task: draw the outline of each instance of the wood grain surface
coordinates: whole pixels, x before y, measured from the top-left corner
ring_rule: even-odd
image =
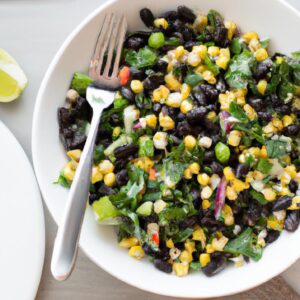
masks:
[[[50,262],[53,243],[56,232],[56,226],[53,221],[46,208],[45,209],[47,242],[45,262],[42,279],[37,297],[37,300],[97,300],[137,300],[141,299],[146,300],[160,300],[173,299],[175,298],[164,297],[145,292],[130,286],[116,279],[99,268],[85,256],[83,252],[79,251],[76,267],[70,278],[65,282],[58,282],[53,279],[50,272]],[[256,288],[243,293],[228,297],[218,298],[220,300],[295,300],[300,298],[280,276]]]

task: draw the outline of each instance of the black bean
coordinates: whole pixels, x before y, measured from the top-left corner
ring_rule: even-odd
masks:
[[[127,184],[128,180],[128,173],[126,169],[124,169],[120,171],[116,174],[116,184],[119,188],[120,187],[124,185]]]
[[[215,158],[215,152],[212,150],[208,150],[204,152],[203,162],[205,163],[209,163],[213,161]]]
[[[292,180],[291,180],[289,184],[289,188],[292,193],[296,193],[296,192],[298,189],[298,183],[296,181]]]
[[[298,159],[299,157],[299,155],[296,150],[292,150],[294,151],[291,151],[290,156],[292,160]]]
[[[270,68],[269,64],[264,62],[259,62],[261,63],[258,63],[255,74],[254,75],[257,80],[259,80],[265,78],[267,74],[270,70]]]
[[[125,168],[128,160],[126,159],[128,158],[123,158],[121,159],[117,159],[114,164],[115,168],[116,173],[117,172],[120,171]]]
[[[292,198],[288,196],[283,196],[281,197],[280,197],[273,202],[273,206],[272,210],[275,211],[279,211],[288,208],[292,203]]]
[[[262,217],[267,217],[271,214],[272,210],[273,203],[272,205],[272,203],[268,203],[265,205],[263,205],[262,210],[262,214],[261,212]]]
[[[290,114],[291,112],[291,106],[287,105],[288,104],[284,104],[282,105],[281,105],[277,107],[274,108],[275,112],[279,114]]]
[[[123,97],[131,102],[134,102],[135,100],[135,95],[133,91],[128,87],[124,86],[122,86],[120,90],[120,92]]]
[[[264,104],[265,105],[263,100],[259,98],[250,98],[248,101],[249,105],[253,107],[257,112],[262,110],[264,108]]]
[[[70,143],[69,148],[71,150],[76,149],[80,149],[82,150],[86,141],[86,135],[76,132],[75,132],[74,136]]]
[[[196,17],[192,10],[185,6],[180,6],[177,8],[178,18],[184,22],[186,22],[193,23],[195,21]]]
[[[98,193],[90,193],[89,196],[89,204],[92,205],[93,203],[94,202],[100,199],[101,195]]]
[[[199,219],[198,221],[198,216],[193,216],[191,217],[190,217],[184,220],[179,222],[179,227],[180,229],[191,228],[195,226],[197,223],[198,225]]]
[[[140,15],[141,19],[145,25],[145,26],[149,27],[153,26],[154,18],[154,16],[150,9],[146,8],[144,8],[140,10]]]
[[[176,20],[178,16],[177,11],[171,10],[172,11],[168,11],[160,15],[159,18],[164,18],[168,21],[172,21]]]
[[[212,101],[216,101],[218,98],[219,93],[217,89],[212,86],[208,84],[204,84],[200,85],[200,88],[206,96],[208,100]]]
[[[154,266],[161,271],[165,272],[166,273],[171,273],[172,271],[172,265],[169,263],[160,259],[155,259],[154,262]]]
[[[162,75],[158,75],[154,74],[147,77],[143,82],[143,86],[145,90],[153,90],[157,88],[161,85],[164,84],[164,76]]]
[[[113,188],[107,186],[103,183],[102,182],[98,190],[98,191],[101,195],[102,196],[112,195],[116,193],[115,192]]]
[[[294,232],[298,228],[300,221],[300,212],[299,210],[296,210],[292,211],[287,211],[287,215],[285,219],[284,226],[285,229],[290,232]]]
[[[176,120],[180,122],[180,121],[184,121],[186,117],[185,114],[184,114],[180,112],[179,114],[178,112],[178,116],[177,114]]]
[[[221,78],[220,78],[217,83],[216,85],[216,89],[221,93],[225,93],[226,91],[226,85],[225,81]]]
[[[154,113],[156,113],[156,114],[160,112],[162,107],[160,103],[154,103],[153,108]]]
[[[228,30],[226,29],[222,19],[220,17],[216,16],[215,21],[215,30],[213,34],[214,42],[215,40],[216,45],[223,47],[225,47],[227,46],[229,42],[227,36],[227,34]]]
[[[168,65],[168,63],[166,61],[162,60],[158,60],[154,66],[153,67],[153,68],[155,71],[165,73],[167,69]]]
[[[180,145],[182,143],[182,139],[180,139],[174,135],[170,135],[170,139],[171,139],[174,145]]]
[[[236,176],[238,179],[242,179],[248,172],[249,171],[249,167],[245,164],[241,163],[239,163],[236,169]]]
[[[268,245],[269,244],[273,242],[278,239],[279,235],[280,237],[280,232],[276,230],[269,230],[265,239],[265,241]]]
[[[193,125],[202,123],[202,122],[204,118],[207,113],[207,111],[206,107],[202,106],[201,106],[193,109],[187,113],[187,119],[190,124],[194,124]]]
[[[67,108],[63,107],[62,107],[58,109],[58,121],[61,128],[62,128],[71,124],[74,122],[74,119],[70,112]]]
[[[182,63],[178,66],[178,68],[180,71],[181,72],[181,76],[182,78],[186,77],[188,70],[188,68],[186,64]]]
[[[145,73],[141,70],[139,70],[133,67],[130,67],[130,79],[133,80],[143,80],[145,76]]]
[[[76,102],[75,106],[72,111],[74,114],[76,116],[81,119],[88,120],[90,120],[92,115],[92,110],[89,104],[86,99],[82,97],[78,97]]]
[[[273,94],[269,95],[264,99],[272,105],[276,107],[281,105],[283,104],[282,102],[276,94]]]
[[[183,137],[187,135],[192,134],[193,130],[193,129],[190,124],[186,121],[181,121],[183,122],[179,122],[176,129],[176,133],[180,136],[178,137]]]
[[[136,153],[138,151],[138,147],[137,145],[129,144],[130,145],[125,145],[118,147],[114,150],[114,154],[117,159],[121,158],[125,158]]]
[[[130,49],[137,50],[143,47],[147,44],[147,40],[146,42],[145,39],[142,38],[137,36],[133,36],[126,39],[125,43],[125,47]]]
[[[167,106],[163,106],[161,110],[161,111],[164,115],[168,115],[169,116],[173,119],[175,119],[176,115],[177,115],[177,111],[176,108],[171,107]]]
[[[218,125],[209,119],[205,117],[204,118],[202,121],[202,123],[205,128],[207,132],[212,133],[214,132],[215,133],[219,131],[219,129]],[[218,138],[219,140],[219,137]]]
[[[193,93],[193,96],[196,101],[197,101],[200,106],[206,106],[207,104],[207,98],[204,93],[200,90],[197,92]]]
[[[197,41],[188,41],[184,44],[184,48],[189,51],[191,51],[193,47],[199,44],[199,42]]]
[[[291,125],[287,127],[286,130],[286,131],[289,136],[294,136],[298,134],[300,130],[300,125]]]
[[[183,27],[181,31],[182,36],[185,42],[192,40],[194,36],[193,35],[193,30],[187,27]]]
[[[220,176],[224,175],[223,174],[223,169],[221,165],[219,163],[215,161],[213,161],[211,165],[211,167],[212,173],[217,174]]]
[[[212,259],[210,263],[201,269],[206,276],[211,277],[217,274],[223,270],[226,266],[227,265],[227,261],[225,257],[223,256],[219,256],[213,259]]]
[[[116,126],[117,125],[121,125],[119,124],[123,121],[122,120],[119,115],[120,114],[114,113],[112,114],[111,114],[110,118],[112,125]]]
[[[250,225],[250,226],[257,222],[260,218],[261,217],[262,207],[258,202],[254,200],[255,201],[251,201],[247,212],[248,220],[248,225]]]
[[[266,122],[270,122],[271,121],[273,117],[272,118],[272,113],[268,112],[257,112],[259,118]]]
[[[201,218],[200,223],[203,226],[207,227],[208,231],[213,232],[214,232],[217,230],[223,231],[226,227],[223,223],[215,219],[215,218],[212,211],[209,210],[209,211],[205,213],[205,215]]]

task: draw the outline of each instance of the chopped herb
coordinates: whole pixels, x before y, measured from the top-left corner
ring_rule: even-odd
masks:
[[[285,141],[275,140],[270,140],[266,142],[266,146],[269,159],[270,158],[279,158],[287,154],[288,153],[287,148],[287,144]]]
[[[273,164],[269,162],[266,158],[261,158],[263,159],[260,159],[257,165],[256,169],[262,173],[264,174],[268,174],[269,172],[272,168]]]
[[[231,101],[229,105],[229,110],[232,116],[239,120],[240,122],[244,123],[248,122],[248,118],[246,114],[243,110],[235,101]]]
[[[268,202],[265,198],[263,194],[254,190],[255,189],[251,189],[250,192],[251,197],[257,201],[262,205],[264,205],[268,203]]]

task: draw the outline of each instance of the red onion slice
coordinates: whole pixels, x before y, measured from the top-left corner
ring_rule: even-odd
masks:
[[[221,213],[223,207],[225,203],[226,189],[227,183],[225,177],[223,176],[221,181],[218,187],[216,195],[216,202],[214,211],[214,215],[216,219],[217,221]]]
[[[229,119],[227,118],[231,117],[231,114],[226,111],[222,111],[221,113],[220,111],[220,121],[222,122],[224,126],[223,126],[226,133],[229,134],[233,126],[233,124],[227,120]]]

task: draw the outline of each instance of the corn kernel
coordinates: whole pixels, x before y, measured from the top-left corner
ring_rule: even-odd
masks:
[[[155,27],[159,28],[162,27],[163,29],[167,29],[168,25],[168,23],[166,19],[162,18],[158,18],[154,20],[154,23]]]
[[[182,100],[184,100],[188,98],[191,92],[191,88],[188,84],[184,83],[183,82],[181,89],[181,96]]]
[[[235,175],[231,167],[228,166],[223,169],[223,173],[227,181],[229,181],[235,179]]]
[[[175,125],[175,123],[171,117],[167,115],[165,115],[161,112],[159,115],[159,121],[160,125],[165,131],[174,129]]]
[[[245,154],[240,154],[238,158],[239,162],[241,163],[245,163],[246,159],[246,158]]]
[[[71,150],[67,152],[67,156],[71,158],[73,160],[77,162],[79,162],[82,152],[80,149],[73,149],[75,150]]]
[[[181,103],[180,107],[180,111],[185,114],[192,110],[193,109],[193,105],[191,101],[187,99],[185,101],[184,99]]]
[[[114,165],[108,160],[102,160],[104,161],[100,162],[99,167],[100,172],[105,175],[106,174],[113,172],[114,169]]]
[[[166,104],[171,107],[178,108],[180,107],[182,100],[182,95],[178,92],[172,92],[174,93],[170,93],[166,101]]]
[[[201,61],[201,60],[200,56],[193,52],[190,52],[187,57],[187,63],[193,67],[195,67],[199,65]]]
[[[182,277],[182,276],[186,276],[188,273],[189,269],[189,265],[188,264],[178,263],[180,262],[175,262],[173,265],[173,270],[177,276]]]
[[[181,84],[177,79],[172,73],[170,73],[165,76],[165,81],[167,85],[168,88],[173,91],[180,91],[181,87]]]
[[[256,147],[252,147],[248,149],[248,153],[251,155],[256,156],[254,157],[259,157],[261,153],[261,152],[260,148]]]
[[[262,128],[263,132],[269,137],[273,135],[273,132],[274,134],[276,130],[273,125],[272,122],[269,122],[267,125]]]
[[[139,80],[132,80],[130,84],[130,87],[132,91],[136,94],[138,94],[142,92],[143,90],[143,85],[141,81]]]
[[[115,185],[116,181],[116,175],[113,173],[109,173],[105,175],[104,178],[104,182],[106,186],[111,187]]]
[[[73,180],[75,175],[75,170],[71,160],[70,162],[68,162],[62,171],[62,172],[64,176],[67,180],[71,181]]]
[[[205,198],[202,202],[202,207],[204,210],[208,209],[211,205],[210,201],[206,199]]]
[[[184,54],[185,50],[183,46],[179,46],[175,49],[174,54],[175,52],[175,58],[176,60],[180,59],[183,54]]]
[[[199,261],[202,268],[209,264],[211,260],[210,259],[210,254],[206,253],[202,253],[201,255],[200,253]]]
[[[121,129],[122,131],[121,127],[114,127],[112,135],[115,139],[116,138],[121,134]]]
[[[192,240],[196,241],[200,241],[201,243],[202,248],[206,247],[205,246],[206,240],[206,236],[202,228],[198,226],[197,226],[195,231],[194,231],[192,236]]]
[[[249,184],[242,181],[238,179],[234,179],[233,181],[232,179],[231,185],[233,189],[237,192],[240,192],[244,190],[249,188],[250,186]]]
[[[138,239],[135,237],[132,237],[128,238],[124,238],[119,242],[119,246],[123,248],[128,248],[128,249],[134,246],[137,246],[139,243]]]
[[[209,199],[212,195],[213,191],[212,190],[209,186],[205,186],[205,188],[204,186],[201,192],[201,198],[202,200],[207,199]]]
[[[263,158],[268,158],[267,150],[265,145],[263,145],[260,152],[260,157]]]
[[[277,220],[274,216],[270,216],[267,221],[267,224],[268,228],[275,230],[281,231],[283,228],[284,222],[282,221]]]
[[[267,201],[274,201],[276,199],[276,195],[275,191],[271,188],[266,188],[261,191]]]
[[[183,173],[184,178],[188,180],[191,179],[192,179],[193,174],[192,173],[190,169],[188,168],[186,168]]]
[[[223,207],[222,211],[224,215],[224,221],[225,225],[230,226],[234,224],[234,218],[232,210],[230,206],[226,204]]]
[[[234,130],[233,131],[232,130],[228,136],[227,141],[228,139],[228,144],[235,147],[239,145],[241,140],[242,135],[240,131]]]
[[[129,255],[134,258],[139,260],[143,258],[145,255],[145,253],[142,247],[137,245],[138,246],[135,246],[131,247],[129,251]]]
[[[226,27],[228,31],[227,32],[227,36],[229,40],[232,40],[233,37],[236,29],[237,27],[237,26],[234,22],[228,21],[226,21],[224,25],[225,25],[225,29]]]
[[[265,93],[265,91],[267,87],[267,81],[263,79],[261,81],[260,79],[257,85],[258,92],[262,95],[266,94]]]
[[[199,174],[197,177],[197,180],[200,185],[204,186],[208,185],[210,181],[210,177],[205,173],[201,173],[203,174]]]
[[[175,247],[173,242],[172,239],[168,239],[166,242],[166,246],[170,249]]]
[[[300,208],[300,196],[295,196],[294,198],[293,196],[292,203],[288,208],[288,210],[299,210]]]
[[[285,166],[285,171],[290,175],[292,179],[296,177],[297,173],[297,171],[295,165],[290,165],[286,167]]]
[[[200,32],[207,26],[208,20],[207,16],[205,15],[199,15],[195,20],[193,26],[194,24],[194,28],[198,30]]]
[[[224,237],[226,236],[221,236],[223,237],[217,238],[219,239],[215,238],[212,241],[212,246],[215,251],[223,251],[223,249],[227,243],[228,242],[228,238]]]
[[[193,258],[191,253],[186,250],[183,250],[180,255],[179,258],[181,262],[185,263],[189,263],[193,261]]]
[[[200,55],[198,56],[202,59],[200,60],[204,60],[207,54],[207,47],[204,45],[200,45],[198,46],[194,46],[192,50],[192,52],[193,52],[198,55]]]
[[[226,196],[229,200],[233,201],[237,199],[238,195],[234,189],[230,186],[227,186],[226,189]]]
[[[244,110],[246,114],[250,120],[253,120],[257,118],[257,114],[255,110],[248,104],[245,104],[243,107]]]
[[[278,118],[273,118],[272,123],[273,127],[274,127],[276,132],[281,131],[283,129],[283,125],[282,121]]]
[[[201,147],[208,149],[211,147],[212,143],[212,139],[206,136],[202,137],[199,140],[198,145]]]
[[[147,126],[153,129],[155,129],[157,125],[157,119],[156,115],[152,114],[150,115],[148,115],[145,117],[146,123]]]
[[[149,173],[149,170],[154,166],[154,162],[148,157],[142,157],[135,159],[133,162],[135,166],[141,169],[142,169],[148,173]]]
[[[192,162],[189,166],[189,168],[192,174],[199,174],[200,170],[200,166],[199,163],[195,162],[193,164]]]
[[[268,53],[266,49],[262,48],[258,49],[257,51],[255,51],[254,55],[257,61],[261,61],[259,62],[266,60],[264,59],[268,58]]]
[[[185,249],[190,253],[191,253],[195,252],[196,248],[195,250],[195,242],[190,240],[187,240],[185,243]]]
[[[255,39],[251,39],[248,45],[249,49],[250,47],[251,52],[256,52],[259,48],[260,50],[261,46],[260,42],[257,39],[253,38]]]
[[[187,135],[184,139],[184,143],[185,147],[189,150],[191,150],[196,146],[197,142],[195,138],[191,135]]]
[[[216,60],[216,65],[217,65],[221,68],[225,70],[226,69],[227,69],[228,64],[230,60],[230,52],[228,48],[224,48],[226,49],[221,49],[220,51],[220,55]]]
[[[211,253],[215,252],[215,251],[214,247],[210,244],[207,244],[206,247],[206,253],[210,254]]]
[[[216,46],[210,46],[209,48],[208,46],[208,50],[207,52],[209,56],[218,56],[220,53],[220,48]]]
[[[259,40],[259,37],[257,33],[255,32],[248,32],[246,33],[242,36],[246,43],[248,44],[252,39],[256,39]]]
[[[284,117],[283,115],[282,122],[283,122],[283,126],[286,127],[292,124],[293,122],[293,118],[291,116],[287,115],[285,115]]]
[[[91,180],[92,184],[96,184],[94,183],[99,182],[103,180],[103,174],[101,173],[100,172],[99,168],[94,166],[92,169]]]
[[[216,84],[216,79],[213,73],[212,72],[207,70],[208,71],[204,71],[202,74],[204,80],[211,84]]]

